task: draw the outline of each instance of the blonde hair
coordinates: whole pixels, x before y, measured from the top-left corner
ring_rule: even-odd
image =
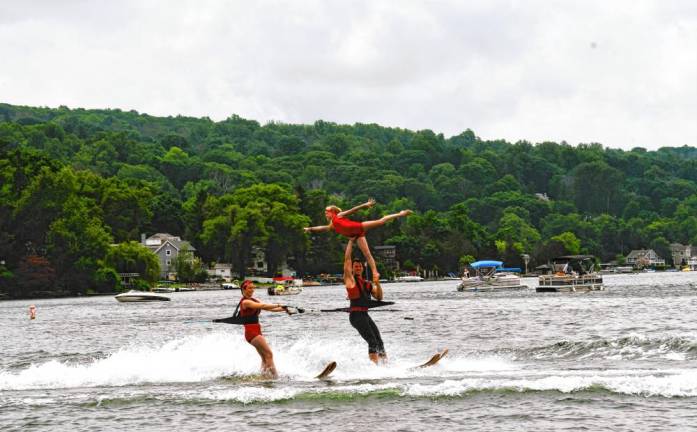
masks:
[[[338,213],[342,211],[341,208],[338,207],[334,205],[330,205],[325,208],[325,211],[330,211],[336,213]]]

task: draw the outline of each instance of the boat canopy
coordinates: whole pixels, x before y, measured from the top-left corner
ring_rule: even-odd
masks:
[[[289,276],[278,276],[273,278],[273,281],[276,282],[293,281],[294,279],[293,277]]]
[[[499,272],[507,272],[516,273],[520,273],[522,272],[521,268],[507,268],[503,267],[505,268],[497,268],[496,271]]]
[[[502,267],[503,263],[504,262],[498,261],[488,260],[485,260],[481,261],[477,261],[473,263],[469,264],[472,268],[477,269],[484,267]]]

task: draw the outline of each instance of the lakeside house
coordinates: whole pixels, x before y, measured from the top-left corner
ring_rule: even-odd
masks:
[[[187,241],[183,240],[178,236],[174,236],[167,233],[158,233],[146,238],[144,233],[141,236],[141,243],[157,255],[160,262],[160,277],[163,279],[176,279],[175,259],[180,255],[186,254],[189,259],[193,259],[195,250],[197,250]]]
[[[248,263],[248,274],[254,275],[268,274],[268,263],[266,259],[266,255],[264,249],[260,247],[254,246],[252,249],[251,257]],[[282,257],[276,273],[282,276],[295,276],[296,272],[290,265],[286,257]]]
[[[399,272],[399,264],[396,258],[396,246],[392,245],[382,245],[373,247],[374,252],[373,253],[376,262],[381,264],[385,269],[394,273]]]
[[[670,245],[671,249],[671,253],[674,267],[679,269],[687,266],[694,270],[697,266],[697,246],[687,245],[683,245],[679,243],[673,243]]]
[[[230,282],[232,279],[232,265],[228,263],[215,263],[214,267],[207,270],[210,278],[215,279],[221,279],[226,282]]]
[[[626,258],[626,264],[630,265],[636,268],[640,268],[660,266],[665,266],[665,260],[659,256],[653,249],[643,249],[639,250],[632,250]]]

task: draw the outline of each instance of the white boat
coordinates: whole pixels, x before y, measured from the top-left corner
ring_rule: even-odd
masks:
[[[603,280],[602,275],[594,271],[595,267],[595,257],[591,255],[570,255],[553,259],[552,274],[539,276],[539,285],[536,289],[536,292],[583,292],[604,290]]]
[[[221,286],[223,290],[226,290],[239,289],[240,287],[237,283],[233,282],[228,282],[230,283],[222,283]]]
[[[406,276],[401,276],[396,278],[397,283],[398,282],[420,282],[424,280],[423,277],[415,275],[410,275]]]
[[[149,292],[134,290],[130,290],[130,291],[116,295],[115,299],[120,302],[138,302],[161,301],[170,301],[170,298],[164,295]]]
[[[474,262],[470,266],[475,273],[471,276],[468,272],[462,277],[461,282],[457,288],[458,291],[479,292],[504,291],[527,289],[527,285],[521,285],[521,279],[518,274],[521,270],[518,268],[503,268],[503,262],[499,261],[486,260]]]
[[[296,295],[302,292],[303,288],[299,286],[288,285],[276,284],[278,285],[270,286],[267,290],[268,295]]]
[[[294,278],[289,276],[283,276],[279,277],[273,277],[274,284],[267,289],[267,293],[270,295],[295,295],[300,294],[303,290],[303,280]]]

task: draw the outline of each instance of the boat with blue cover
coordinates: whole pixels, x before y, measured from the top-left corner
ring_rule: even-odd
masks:
[[[527,285],[522,285],[520,276],[521,268],[505,268],[502,261],[487,260],[473,262],[469,266],[472,270],[472,274],[466,270],[457,289],[458,291],[477,292],[505,291],[527,289]]]

